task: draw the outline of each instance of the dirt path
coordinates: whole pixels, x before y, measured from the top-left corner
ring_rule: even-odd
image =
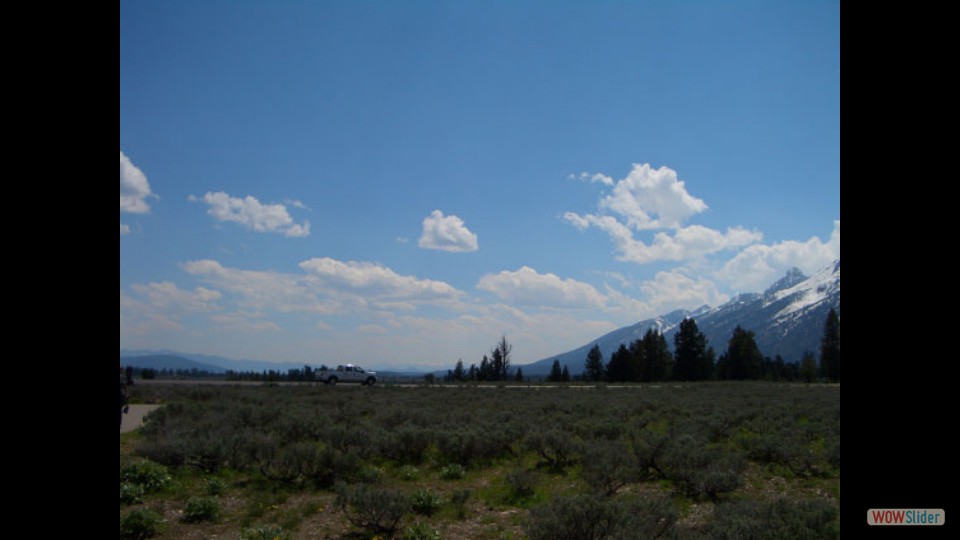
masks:
[[[131,404],[128,413],[124,415],[123,422],[121,426],[120,433],[124,433],[132,431],[140,427],[143,423],[143,419],[146,414],[160,407],[160,405],[141,405]]]

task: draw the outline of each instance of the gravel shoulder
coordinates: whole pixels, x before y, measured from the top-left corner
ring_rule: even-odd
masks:
[[[128,413],[124,415],[123,422],[120,429],[120,433],[124,433],[132,431],[142,426],[145,415],[154,410],[160,407],[160,405],[136,404],[130,404]]]

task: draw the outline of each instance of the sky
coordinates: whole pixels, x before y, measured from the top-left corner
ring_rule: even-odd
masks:
[[[578,347],[612,330],[677,309],[720,305],[741,292],[760,292],[795,265],[809,275],[840,257],[840,111],[839,1],[422,1],[120,1],[120,349],[166,349],[234,358],[319,364],[358,363],[372,369],[450,368],[459,359],[477,365],[503,335],[513,346],[513,364],[529,363]]]

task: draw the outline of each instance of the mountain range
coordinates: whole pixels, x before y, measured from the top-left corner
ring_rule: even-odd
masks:
[[[680,322],[689,317],[693,318],[718,356],[724,352],[735,327],[740,326],[755,333],[756,342],[762,354],[771,358],[780,355],[786,362],[798,362],[806,351],[817,353],[827,314],[832,307],[840,313],[840,259],[808,277],[795,267],[764,292],[740,294],[719,307],[702,306],[693,311],[678,310],[613,331],[575,349],[521,366],[525,376],[538,376],[548,374],[555,359],[567,366],[571,374],[582,373],[587,354],[594,345],[598,345],[606,360],[622,344],[627,345],[640,338],[651,327],[663,333],[672,350],[674,335]]]
[[[798,362],[806,351],[817,353],[827,314],[832,307],[840,312],[840,259],[808,277],[794,267],[764,292],[740,294],[719,307],[702,306],[693,311],[678,310],[615,330],[575,349],[528,364],[514,365],[522,368],[525,376],[540,376],[548,374],[555,359],[568,367],[571,374],[581,374],[588,351],[597,344],[607,361],[613,351],[638,339],[651,327],[663,333],[672,350],[674,334],[680,322],[689,317],[693,318],[718,356],[726,349],[727,342],[738,325],[755,333],[756,343],[763,354],[770,357],[781,356],[788,362]],[[304,364],[231,359],[217,356],[182,353],[169,350],[120,350],[120,364],[142,368],[207,371],[211,373],[223,373],[228,370],[261,372],[271,370],[285,372],[290,369],[302,369]]]

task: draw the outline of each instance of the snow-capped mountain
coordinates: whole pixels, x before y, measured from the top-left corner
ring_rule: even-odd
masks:
[[[581,373],[587,353],[596,343],[606,359],[622,344],[627,344],[641,337],[651,326],[663,332],[672,349],[675,329],[685,317],[693,317],[715,351],[718,357],[725,349],[736,325],[755,333],[757,344],[763,354],[772,358],[779,354],[788,362],[798,362],[807,350],[817,355],[825,321],[830,308],[835,308],[840,313],[840,259],[807,278],[799,269],[793,268],[783,277],[762,293],[741,293],[722,306],[714,308],[703,306],[693,311],[679,310],[616,330],[576,349],[520,367],[526,375],[543,375],[548,373],[556,358],[574,374]]]

